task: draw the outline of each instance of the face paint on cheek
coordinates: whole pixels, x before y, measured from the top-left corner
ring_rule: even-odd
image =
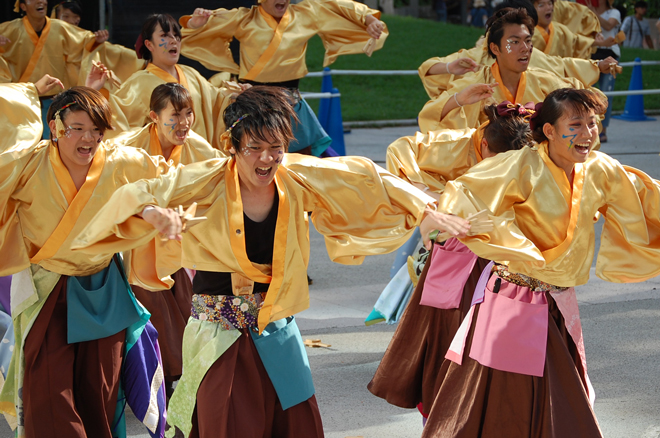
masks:
[[[249,150],[247,146],[245,149],[244,147],[242,154],[243,152],[243,155],[247,157],[248,156],[250,155],[250,148]]]
[[[564,139],[569,138],[569,149],[573,146],[575,138],[576,138],[578,134],[575,134],[571,135],[562,135],[563,140]]]
[[[507,40],[507,45],[505,47],[507,51],[508,54],[512,53],[511,44],[511,40]]]
[[[160,47],[163,47],[163,53],[166,53],[168,51],[167,48],[167,43],[164,38],[163,40],[161,37],[161,44],[157,45]]]
[[[170,127],[169,134],[171,134],[174,130],[177,124],[173,119],[170,119],[170,122],[173,122],[169,124],[168,123],[164,123],[162,124],[166,127]]]

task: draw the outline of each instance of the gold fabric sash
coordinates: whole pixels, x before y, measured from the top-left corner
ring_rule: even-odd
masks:
[[[515,98],[507,88],[503,84],[498,64],[495,62],[491,67],[491,71],[494,77],[498,84],[498,86],[504,95],[506,100],[508,100],[513,103],[524,103],[522,102],[526,87],[526,72],[522,72],[518,85]]]
[[[24,27],[35,47],[34,51],[25,70],[17,82],[28,82],[35,68],[42,53],[48,37],[51,27],[50,19],[46,16],[46,24],[42,31],[41,36],[38,36],[36,32],[31,25],[26,15],[22,19]]]
[[[163,153],[161,144],[159,139],[156,125],[152,124],[150,128],[150,156],[157,156],[159,155],[165,158]],[[172,149],[170,155],[167,159],[167,161],[172,160],[175,166],[180,164],[183,145],[175,145]]]
[[[288,8],[278,24],[275,19],[265,11],[261,5],[259,5],[258,10],[269,25],[275,32],[273,37],[267,48],[261,55],[257,61],[248,72],[243,79],[250,80],[255,80],[257,77],[272,58],[279,46],[282,40],[283,34],[290,21],[290,13]]]
[[[178,80],[167,72],[150,62],[145,69],[167,83],[178,83],[191,92],[187,79],[181,68],[177,65],[174,66],[180,79]]]
[[[56,178],[66,197],[69,205],[64,215],[56,228],[38,252],[30,259],[31,263],[36,264],[45,259],[53,257],[71,233],[81,212],[91,197],[99,180],[105,164],[105,150],[103,146],[99,146],[93,160],[84,183],[78,192],[75,187],[70,175],[59,155],[59,150],[50,142],[49,158],[54,170]]]

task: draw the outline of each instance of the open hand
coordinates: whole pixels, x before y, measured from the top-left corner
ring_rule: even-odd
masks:
[[[370,37],[375,39],[379,39],[384,29],[384,23],[372,15],[368,15],[365,21],[367,26],[366,30]]]
[[[142,213],[142,218],[156,229],[166,238],[170,240],[181,240],[182,224],[179,213],[172,209],[167,208],[167,209],[156,206],[146,206]]]
[[[107,68],[101,63],[94,62],[86,79],[85,87],[86,86],[97,90],[101,90],[105,84],[109,76],[109,72]]]
[[[186,26],[187,28],[194,29],[200,28],[206,24],[213,13],[213,11],[206,9],[201,8],[197,8],[194,12],[192,18],[188,22]]]
[[[470,225],[469,221],[453,215],[443,213],[427,208],[419,228],[423,239],[425,248],[430,250],[432,245],[429,235],[432,231],[437,230],[441,232],[446,232],[450,234],[454,237],[465,237],[470,229]]]
[[[8,44],[6,43],[11,43],[11,40],[8,38],[2,35],[0,35],[0,46],[3,45]]]
[[[451,74],[458,75],[463,75],[469,72],[474,72],[478,70],[480,66],[475,61],[468,57],[464,57],[456,60],[448,64],[448,70]]]
[[[94,31],[95,39],[97,44],[101,44],[105,42],[109,39],[109,31],[107,30],[99,30],[95,32]]]
[[[456,98],[462,106],[473,104],[486,99],[492,96],[495,90],[498,85],[496,82],[491,84],[473,84],[467,87],[457,94]]]
[[[610,71],[612,65],[618,65],[618,63],[614,58],[610,56],[598,62],[598,66],[601,73],[605,73],[606,74],[610,73],[611,69]]]
[[[37,89],[39,97],[45,95],[54,88],[59,86],[60,88],[64,89],[64,84],[58,79],[47,74],[36,82],[34,84]]]

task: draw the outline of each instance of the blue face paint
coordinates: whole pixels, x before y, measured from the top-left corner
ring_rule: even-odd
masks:
[[[172,119],[170,119],[170,122],[173,122],[169,124],[168,123],[164,123],[162,124],[166,127],[170,127],[170,131],[168,132],[170,133],[174,130],[177,125],[177,123]]]
[[[562,137],[563,139],[570,138],[569,143],[569,149],[574,145],[574,141],[578,134],[575,134],[571,135],[562,135]],[[572,128],[571,131],[573,131]]]
[[[163,40],[161,37],[161,44],[157,45],[160,47],[163,47],[163,53],[166,53],[168,51],[167,48],[167,43],[164,38]]]

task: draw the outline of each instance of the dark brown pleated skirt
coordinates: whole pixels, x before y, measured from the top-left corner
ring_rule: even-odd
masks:
[[[23,391],[25,431],[27,438],[112,438],[111,427],[115,413],[125,337],[125,331],[103,339],[72,344],[67,344],[67,312],[66,289],[68,277],[62,276],[45,303],[25,341],[24,348],[26,364]]]
[[[197,399],[190,438],[319,438],[324,436],[320,414],[315,396],[302,403],[283,411],[273,386],[262,363],[250,334],[244,329],[240,337],[211,367],[204,378],[197,392]]]
[[[180,378],[182,371],[182,343],[184,330],[191,313],[192,283],[184,268],[171,275],[175,282],[171,289],[156,292],[152,292],[136,286],[131,286],[136,297],[151,314],[150,320],[158,332],[158,341],[161,352],[164,372],[167,381],[172,382]]]
[[[475,309],[474,319],[467,339],[462,365],[446,360],[438,373],[439,388],[423,433],[423,438],[589,438],[598,438],[602,437],[584,387],[584,373],[577,349],[565,326],[564,320],[552,297],[547,293],[549,312],[548,338],[545,367],[543,378],[495,370],[481,365],[469,357],[470,348],[479,306]]]
[[[415,408],[420,402],[424,413],[428,414],[442,380],[439,375],[439,371],[444,361],[444,357],[462,321],[469,310],[474,290],[482,272],[489,261],[478,258],[465,286],[459,308],[448,310],[419,305],[425,280],[431,264],[430,256],[415,290],[372,381],[368,384],[368,388],[373,394],[386,400],[391,404],[404,408]]]

